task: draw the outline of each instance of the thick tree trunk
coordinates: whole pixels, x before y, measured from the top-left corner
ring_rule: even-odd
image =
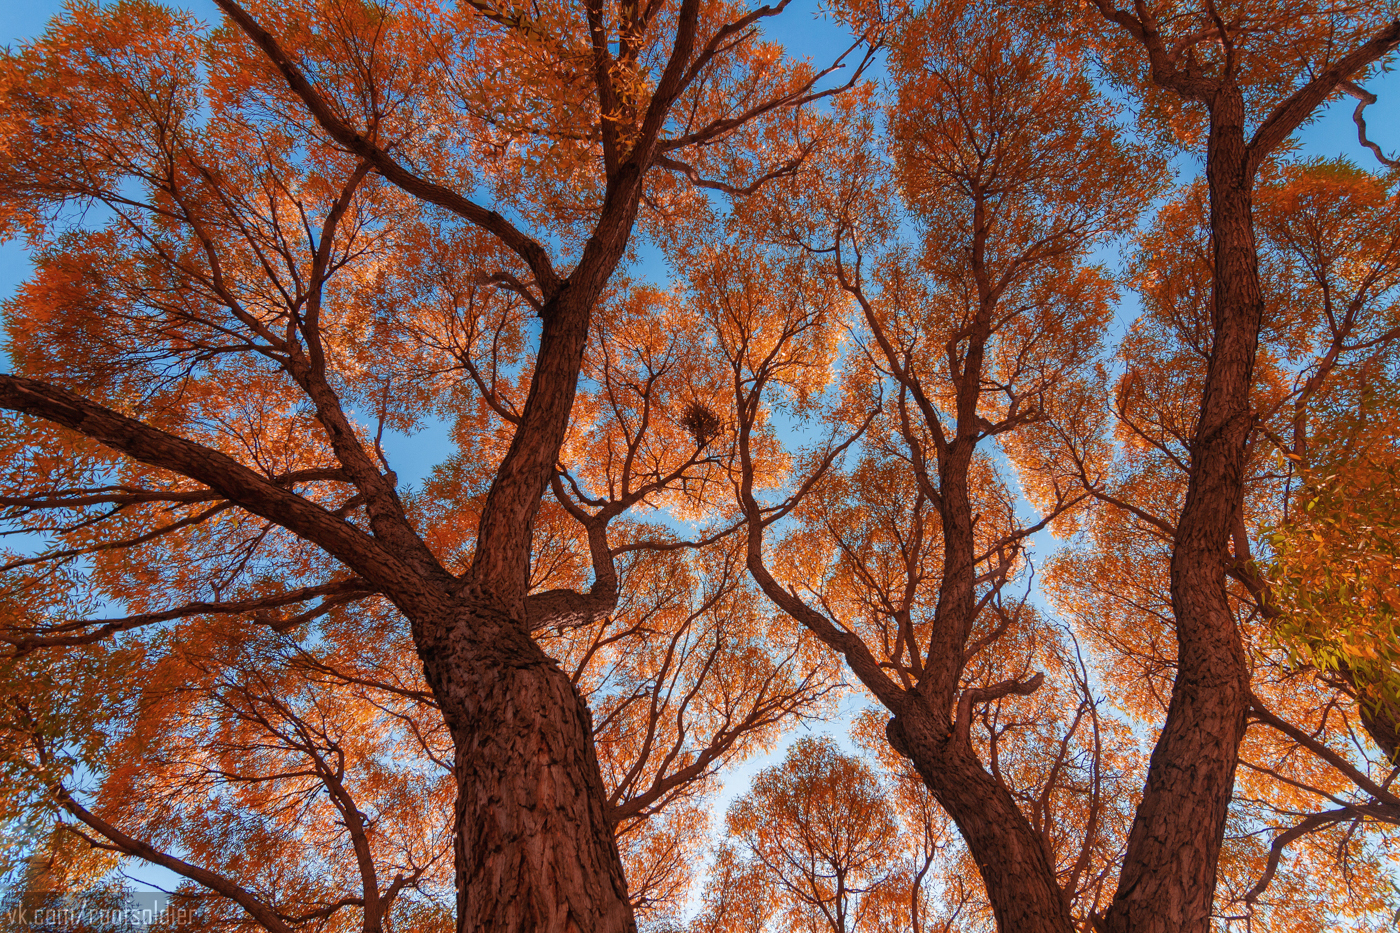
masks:
[[[1073,926],[1068,904],[1056,880],[1053,863],[1043,841],[1023,815],[1009,791],[986,772],[970,746],[950,734],[928,728],[925,716],[903,716],[890,720],[886,732],[892,746],[911,761],[936,799],[955,821],[978,866],[999,930],[1005,933],[1071,933]]]
[[[1130,835],[1118,889],[1104,926],[1115,933],[1204,933],[1208,930],[1220,849],[1249,702],[1249,671],[1226,591],[1231,524],[1241,502],[1248,436],[1252,425],[1249,398],[1263,307],[1251,210],[1252,180],[1244,134],[1244,106],[1238,89],[1226,87],[1212,101],[1207,173],[1210,189],[1214,264],[1213,315],[1214,339],[1192,451],[1190,479],[1171,560],[1171,592],[1177,629],[1178,669],[1165,725],[1152,756],[1144,793]]]
[[[944,537],[943,572],[927,663],[915,695],[886,727],[891,746],[910,760],[935,798],[956,822],[978,866],[1000,931],[1007,933],[1072,933],[1069,905],[1058,884],[1051,855],[1043,839],[1028,822],[1008,788],[986,771],[967,736],[967,722],[957,725],[958,694],[964,654],[976,615],[976,558],[968,475],[974,448],[983,338],[972,341],[964,376],[970,388],[960,395],[959,434],[941,468],[941,521]]]
[[[636,933],[624,873],[605,808],[605,800],[587,707],[563,672],[530,640],[522,622],[482,600],[448,620],[439,620],[436,637],[420,625],[420,656],[456,745],[454,772],[458,788],[455,851],[458,933]]]

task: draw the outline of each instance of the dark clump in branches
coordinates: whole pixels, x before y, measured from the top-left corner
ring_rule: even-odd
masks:
[[[721,433],[722,422],[719,416],[703,403],[691,401],[686,407],[681,419],[681,425],[695,440],[698,449],[703,449]]]

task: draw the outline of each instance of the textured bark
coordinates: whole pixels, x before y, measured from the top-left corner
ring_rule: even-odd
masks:
[[[1382,26],[1347,55],[1337,57],[1268,113],[1247,139],[1245,104],[1231,63],[1222,77],[1207,77],[1189,57],[1185,66],[1169,51],[1159,24],[1142,3],[1129,12],[1116,9],[1110,0],[1095,0],[1101,14],[1137,39],[1147,56],[1153,84],[1206,106],[1211,116],[1205,167],[1210,193],[1213,260],[1212,329],[1214,337],[1191,454],[1190,476],[1171,561],[1171,593],[1177,629],[1178,671],[1164,727],[1151,759],[1146,785],[1129,838],[1115,899],[1099,927],[1110,932],[1175,931],[1202,933],[1208,929],[1220,848],[1249,701],[1249,669],[1228,601],[1225,578],[1233,559],[1229,547],[1231,525],[1239,514],[1248,437],[1253,424],[1249,396],[1263,311],[1251,202],[1256,169],[1342,84],[1400,44],[1400,18]]]
[[[521,622],[494,609],[488,594],[478,594],[460,614],[419,628],[420,657],[455,741],[454,772],[459,789],[455,826],[458,930],[467,933],[526,931],[545,933],[622,933],[636,930],[618,851],[606,813],[606,794],[600,777],[588,709],[563,672],[528,637]]]
[[[369,520],[369,530],[291,490],[291,478],[269,479],[226,455],[154,428],[43,382],[0,375],[0,406],[64,426],[143,462],[198,481],[239,507],[312,542],[355,572],[340,596],[382,593],[409,619],[425,673],[455,743],[458,929],[500,931],[572,930],[624,933],[635,929],[593,743],[588,710],[568,679],[529,638],[530,625],[564,625],[597,617],[617,604],[617,579],[601,528],[589,527],[597,579],[588,594],[559,590],[527,597],[533,522],[567,433],[593,310],[628,245],[648,172],[662,160],[673,170],[682,151],[706,145],[779,108],[797,109],[855,85],[869,57],[840,89],[813,89],[832,69],[812,74],[808,82],[696,126],[694,110],[683,116],[684,137],[662,141],[675,104],[717,61],[748,40],[756,23],[781,12],[786,3],[746,12],[727,24],[706,23],[708,40],[698,43],[701,0],[683,0],[657,24],[633,9],[629,22],[608,22],[601,5],[589,9],[607,188],[596,223],[566,279],[555,269],[544,239],[532,236],[495,211],[413,170],[394,149],[381,148],[373,120],[328,96],[298,49],[287,49],[236,0],[215,2],[276,70],[330,142],[356,157],[358,168],[327,219],[315,257],[312,294],[301,311],[290,307],[302,340],[263,335],[284,358],[283,367],[310,400],[339,464],[336,479],[352,484]],[[461,580],[448,574],[406,515],[387,465],[371,455],[327,377],[316,316],[336,225],[358,184],[371,171],[415,198],[450,211],[512,252],[530,269],[529,284],[516,286],[540,313],[542,330],[529,389],[514,436],[482,506],[472,566]],[[631,69],[652,26],[674,30],[671,50],[640,112],[612,89],[622,63]]]
[[[971,744],[968,721],[973,703],[991,697],[991,691],[968,688],[960,698],[958,690],[966,648],[976,616],[976,555],[968,482],[975,428],[969,426],[952,444],[941,473],[941,520],[944,536],[943,574],[927,662],[913,702],[886,729],[892,746],[910,760],[935,798],[954,820],[978,865],[1000,932],[1067,933],[1073,929],[1069,905],[1057,881],[1053,861],[1043,838],[1030,825],[1007,787],[986,771]],[[967,403],[959,425],[975,425],[976,398]],[[999,693],[1033,692],[1039,679],[1025,686],[1010,682]],[[980,375],[980,341],[975,341],[975,366],[969,364],[968,371]]]
[[[907,715],[890,720],[886,732],[892,746],[911,761],[931,792],[956,823],[982,875],[999,930],[1008,933],[1069,933],[1074,929],[1067,901],[1056,880],[1053,863],[1042,839],[1025,818],[1007,788],[988,774],[967,742],[929,728],[927,717]]]
[[[1400,729],[1397,729],[1396,719],[1391,708],[1380,711],[1363,702],[1360,706],[1362,724],[1371,738],[1382,750],[1391,763],[1397,763],[1397,754],[1400,750]]]
[[[1068,902],[1058,883],[1048,846],[1022,813],[1008,788],[985,770],[968,737],[972,705],[1012,693],[1029,694],[1041,684],[1040,677],[959,691],[967,644],[977,612],[975,540],[968,478],[977,438],[977,411],[984,346],[989,333],[983,323],[972,338],[959,385],[957,434],[941,455],[938,487],[923,475],[920,481],[935,491],[944,535],[943,572],[930,643],[918,687],[909,691],[891,680],[864,641],[840,629],[773,578],[763,562],[763,520],[753,495],[747,431],[741,427],[739,443],[745,468],[739,498],[749,518],[748,569],[769,599],[842,655],[854,673],[894,716],[886,727],[891,747],[910,760],[932,794],[957,824],[980,870],[999,930],[1008,933],[1070,933],[1074,929]]]
[[[469,577],[487,586],[500,597],[512,601],[524,600],[527,590],[533,521],[553,472],[567,428],[582,364],[593,303],[602,284],[589,283],[585,289],[571,283],[544,308],[542,331],[530,388],[511,444],[491,483],[478,527],[478,540]],[[626,231],[612,247],[618,256],[625,247]]]
[[[531,640],[527,594],[533,524],[566,434],[584,354],[592,308],[626,246],[637,205],[640,169],[630,165],[612,187],[596,232],[573,275],[544,307],[542,333],[530,390],[508,452],[496,472],[483,509],[473,563],[466,575],[470,612],[414,631],[421,658],[456,745],[454,771],[459,790],[455,822],[458,932],[537,931],[626,933],[636,929],[622,866],[607,811],[587,707],[567,677]],[[603,603],[616,599],[615,588],[600,595]]]
[[[940,464],[937,507],[944,541],[941,579],[925,666],[917,691],[930,701],[932,708],[944,710],[950,717],[955,705],[967,643],[975,622],[977,595],[976,588],[977,566],[968,474],[976,447],[976,397],[968,406],[962,401],[967,392],[960,392],[960,409],[957,435]],[[975,346],[978,365],[968,382],[980,380],[980,340]]]
[[[1119,884],[1104,926],[1111,931],[1205,933],[1208,929],[1220,849],[1249,702],[1249,671],[1226,591],[1231,525],[1241,502],[1247,442],[1252,425],[1249,397],[1263,307],[1251,213],[1252,169],[1244,134],[1244,104],[1238,88],[1224,87],[1213,99],[1207,159],[1215,272],[1212,310],[1214,338],[1192,450],[1191,473],[1171,560],[1171,593],[1177,631],[1178,670],[1165,724],[1151,758],[1145,790],[1131,830]]]

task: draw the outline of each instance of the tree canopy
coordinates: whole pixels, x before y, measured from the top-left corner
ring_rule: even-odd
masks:
[[[42,34],[0,57],[0,234],[24,243],[34,270],[3,308],[7,373],[0,375],[0,802],[1,878],[16,891],[120,898],[124,865],[158,865],[205,927],[282,933],[500,931],[1176,933],[1389,929],[1399,910],[1400,744],[1400,168],[1366,116],[1400,43],[1400,6],[1293,2],[836,3],[822,12],[842,51],[808,58],[798,9],[725,0],[584,0],[580,3],[217,0],[216,22],[149,0],[71,1]],[[1355,100],[1356,157],[1305,156],[1296,134],[1337,99]],[[446,451],[422,481],[401,480],[394,453],[418,436]],[[792,739],[791,731],[835,718],[846,737]],[[736,793],[738,765],[786,751]]]

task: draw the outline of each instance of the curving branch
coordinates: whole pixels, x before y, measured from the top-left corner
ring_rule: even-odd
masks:
[[[1384,165],[1392,169],[1400,169],[1400,159],[1391,158],[1386,156],[1379,145],[1369,139],[1364,114],[1366,107],[1376,103],[1378,99],[1376,95],[1364,89],[1354,82],[1349,80],[1339,83],[1339,88],[1359,101],[1353,113],[1353,120],[1357,127],[1358,139],[1362,146],[1371,150],[1377,159]]]
[[[1249,145],[1248,171],[1252,175],[1259,165],[1313,113],[1320,104],[1362,70],[1400,47],[1400,18],[1376,32],[1365,42],[1324,70],[1277,107],[1259,127]]]
[[[1270,727],[1291,739],[1310,751],[1355,784],[1359,788],[1386,806],[1400,806],[1400,797],[1389,791],[1387,787],[1378,784],[1342,756],[1312,735],[1269,710],[1257,696],[1251,696],[1251,712],[1259,722]]]
[[[1245,903],[1252,906],[1270,884],[1277,870],[1283,851],[1289,844],[1310,833],[1356,817],[1347,807],[1309,815],[1296,825],[1276,836],[1271,846],[1265,869],[1258,881],[1243,897]]]
[[[74,817],[110,842],[110,846],[104,846],[164,868],[182,877],[187,878],[236,903],[246,911],[270,933],[294,933],[294,928],[286,922],[279,912],[256,895],[224,876],[166,853],[143,841],[131,836],[89,811],[76,801],[65,788],[58,787],[59,805]]]
[[[367,582],[404,607],[416,607],[431,597],[414,583],[422,578],[404,561],[363,530],[236,461],[228,455],[158,429],[46,382],[0,373],[0,408],[33,416],[74,431],[138,461],[201,482],[232,503],[319,546],[357,572]]]
[[[122,486],[94,487],[39,490],[30,495],[0,495],[0,506],[26,510],[57,509],[75,509],[99,505],[125,506],[146,503],[183,504],[214,501],[219,496],[206,490],[159,490]],[[275,485],[287,487],[298,483],[318,481],[351,482],[341,469],[312,468],[266,477]]]
[[[774,179],[794,176],[814,147],[812,143],[802,147],[799,154],[760,175],[747,185],[740,187],[718,180],[703,177],[699,170],[691,164],[663,155],[657,156],[657,165],[684,177],[696,187],[719,191],[734,197],[742,197],[754,194],[766,183]]]
[[[954,734],[964,743],[969,740],[972,710],[974,704],[985,704],[1012,695],[1027,696],[1035,692],[1044,683],[1044,673],[1038,672],[1025,680],[1009,679],[987,687],[971,687],[964,690],[958,700]]]
[[[377,173],[409,194],[453,212],[494,236],[529,266],[546,300],[557,292],[562,282],[544,248],[502,216],[443,186],[422,178],[407,169],[375,143],[352,127],[338,115],[272,35],[260,26],[247,11],[234,0],[215,0],[218,6],[264,53],[282,74],[289,87],[303,102],[317,122],[335,141],[374,167]]]

